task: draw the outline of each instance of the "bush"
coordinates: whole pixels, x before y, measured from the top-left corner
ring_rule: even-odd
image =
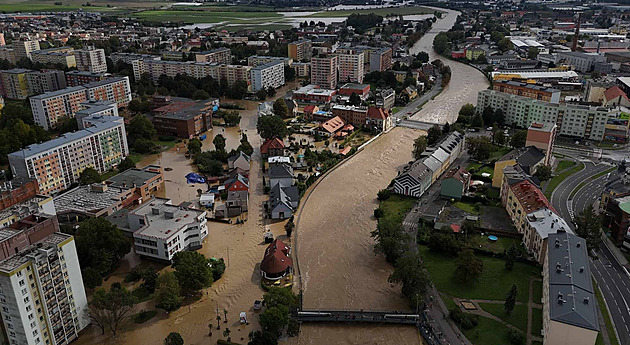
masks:
[[[524,334],[516,330],[512,329],[508,329],[508,338],[510,339],[510,343],[513,345],[521,345],[525,344],[525,338]]]
[[[213,280],[215,281],[219,280],[222,276],[225,270],[226,266],[224,261],[222,257],[221,259],[220,259],[216,261],[212,261],[212,266]]]
[[[383,189],[379,191],[377,195],[377,199],[380,201],[382,201],[386,200],[391,196],[391,192],[387,189]]]
[[[157,311],[153,310],[145,311],[143,310],[133,316],[134,321],[136,324],[140,324],[145,322],[149,320],[157,315]]]
[[[158,139],[160,141],[165,141],[167,142],[174,141],[178,138],[171,136],[159,136]]]
[[[457,324],[461,326],[461,328],[468,330],[473,328],[478,325],[478,317],[479,316],[463,312],[458,306],[453,308],[449,309],[449,315],[452,320]]]
[[[374,217],[378,219],[379,218],[383,217],[384,215],[384,211],[380,208],[378,208],[374,210]]]

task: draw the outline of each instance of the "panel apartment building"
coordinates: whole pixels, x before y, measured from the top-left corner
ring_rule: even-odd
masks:
[[[31,60],[36,63],[49,64],[59,64],[65,67],[69,68],[76,67],[76,60],[74,50],[72,47],[57,47],[41,50],[36,50],[31,52]]]
[[[84,85],[72,87],[31,97],[30,102],[35,123],[41,126],[45,129],[53,128],[61,118],[68,117],[74,117],[77,112],[82,109],[81,104],[87,101],[103,100],[116,102],[119,107],[126,106],[131,100],[131,91],[128,77],[114,77]]]
[[[107,67],[104,49],[97,49],[93,47],[86,47],[85,49],[79,50],[75,50],[74,53],[76,61],[76,66],[78,70],[99,73],[103,73],[107,72]]]
[[[196,62],[207,62],[221,64],[230,64],[232,61],[232,57],[231,52],[229,48],[220,48],[212,50],[198,53],[195,54],[195,58]]]
[[[333,55],[329,56],[311,57],[311,84],[317,85],[323,88],[330,89],[336,89],[338,77],[338,57]]]
[[[267,64],[273,62],[281,62],[286,66],[291,66],[293,62],[292,58],[283,57],[267,56],[263,56],[256,55],[252,56],[248,56],[248,65],[254,67],[261,65]]]
[[[341,54],[337,54],[338,59],[339,77],[339,82],[344,83],[349,82],[362,84],[365,72],[364,70],[365,60],[365,56],[364,52],[351,51],[347,53]]]
[[[87,121],[93,125],[82,130],[64,134],[52,140],[39,144],[34,144],[8,155],[10,165],[14,176],[34,178],[38,181],[41,194],[51,194],[60,192],[66,189],[73,183],[77,182],[80,174],[86,167],[92,167],[102,174],[113,168],[129,154],[125,128],[122,117],[94,117],[83,119],[83,123]]]
[[[64,71],[50,70],[37,71],[25,69],[12,69],[10,70],[4,70],[0,71],[0,95],[13,99],[25,99],[30,96],[62,89],[66,87]]]
[[[617,113],[606,108],[566,103],[558,104],[546,102],[493,90],[483,90],[478,93],[477,108],[480,111],[488,106],[494,109],[501,109],[504,114],[506,124],[513,125],[523,128],[529,128],[532,123],[557,124],[559,134],[568,136],[577,137],[600,141],[604,139],[605,127],[610,117],[615,117]]]
[[[60,233],[54,205],[51,197],[37,195],[0,212],[0,316],[2,323],[2,332],[0,336],[4,344],[27,344],[31,345],[46,344],[66,344],[77,338],[79,332],[89,324],[87,302],[73,236]]]
[[[304,60],[310,60],[312,57],[312,41],[308,40],[300,40],[289,43],[287,48],[288,50],[288,57],[292,59],[297,62],[301,62]]]
[[[160,76],[163,75],[174,77],[178,74],[187,75],[199,79],[209,76],[217,80],[226,79],[230,87],[238,81],[243,81],[247,82],[248,86],[251,84],[250,75],[251,66],[233,65],[219,64],[204,62],[182,62],[174,61],[152,60],[143,59],[145,60],[136,60],[132,62],[134,77],[138,80],[144,73],[148,74],[154,82],[157,82]]]
[[[389,70],[392,68],[392,64],[393,52],[392,48],[385,47],[380,49],[376,51],[371,52],[370,57],[370,71],[381,71],[381,72]]]
[[[256,66],[251,69],[251,77],[252,91],[254,92],[271,87],[275,89],[285,84],[284,65],[283,61],[276,61]]]

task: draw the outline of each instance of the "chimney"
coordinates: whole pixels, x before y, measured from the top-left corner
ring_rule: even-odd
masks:
[[[576,28],[573,40],[573,42],[571,50],[573,52],[577,51],[578,38],[579,36],[581,20],[581,13],[578,14],[578,19]]]
[[[152,208],[152,214],[155,215],[159,215],[160,213],[160,212],[159,208]]]

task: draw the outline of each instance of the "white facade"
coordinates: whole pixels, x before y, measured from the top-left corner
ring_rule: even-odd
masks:
[[[86,71],[98,73],[103,73],[107,72],[107,67],[104,49],[96,49],[92,47],[87,48],[82,50],[74,50],[77,69],[81,71]]]
[[[178,74],[187,75],[199,79],[209,76],[217,80],[226,79],[229,86],[240,80],[245,81],[250,85],[250,74],[251,66],[233,65],[219,64],[207,62],[197,62],[189,61],[185,62],[173,61],[167,61],[147,59],[137,60],[132,61],[134,76],[137,80],[145,73],[149,74],[153,81],[157,81],[161,75],[166,75],[174,78]]]
[[[78,333],[90,323],[88,307],[73,236],[55,232],[33,246],[23,249],[19,254],[9,258],[0,263],[0,313],[9,345],[67,344],[78,337]]]
[[[527,128],[533,123],[553,123],[559,126],[559,134],[564,135],[589,139],[598,141],[603,139],[607,120],[611,117],[615,117],[616,113],[606,108],[572,104],[555,104],[500,92],[493,90],[483,90],[478,93],[477,109],[483,109],[488,106],[494,109],[502,109],[506,124]]]
[[[40,50],[40,46],[38,41],[14,41],[12,45],[15,61],[18,61],[23,58],[31,59],[31,52],[33,51]]]
[[[254,67],[251,70],[251,75],[252,91],[256,92],[262,89],[266,89],[270,87],[277,88],[285,84],[284,65],[283,61],[276,61]]]
[[[206,212],[200,210],[185,208],[173,205],[169,199],[159,198],[153,198],[128,214],[129,227],[133,234],[135,252],[140,255],[165,261],[170,261],[177,252],[196,249],[200,247],[202,242],[208,235]]]

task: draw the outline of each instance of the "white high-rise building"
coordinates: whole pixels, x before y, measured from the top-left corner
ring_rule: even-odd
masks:
[[[251,70],[251,75],[252,91],[256,92],[262,89],[266,89],[270,87],[275,88],[282,86],[285,82],[284,68],[285,64],[281,61],[276,61],[254,67]]]
[[[31,52],[34,51],[40,50],[39,41],[31,40],[33,41],[14,41],[12,44],[15,61],[18,61],[23,58],[31,59]]]
[[[107,67],[104,49],[96,49],[93,47],[86,47],[85,49],[79,50],[74,51],[77,69],[81,71],[86,71],[98,73],[103,73],[107,72]]]

